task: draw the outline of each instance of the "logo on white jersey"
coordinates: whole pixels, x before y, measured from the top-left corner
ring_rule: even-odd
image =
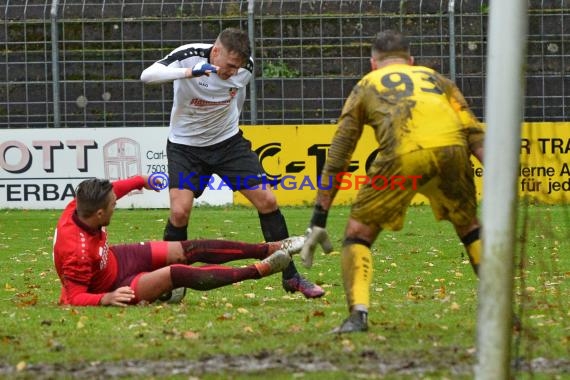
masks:
[[[228,99],[221,101],[209,101],[202,99],[197,98],[193,98],[190,103],[190,105],[201,107],[202,106],[226,105],[230,103],[232,99]]]

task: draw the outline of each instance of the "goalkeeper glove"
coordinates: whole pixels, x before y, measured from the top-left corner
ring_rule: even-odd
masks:
[[[333,247],[326,229],[326,220],[329,212],[325,210],[320,205],[316,205],[314,209],[311,221],[310,226],[305,233],[305,237],[306,239],[300,254],[303,265],[307,268],[312,267],[314,255],[316,247],[320,244],[324,252],[328,253],[332,252]]]
[[[199,77],[203,75],[209,76],[212,73],[216,73],[218,69],[214,66],[206,62],[198,62],[192,69],[192,77]]]

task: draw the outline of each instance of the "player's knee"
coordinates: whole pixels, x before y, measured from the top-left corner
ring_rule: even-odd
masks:
[[[345,231],[345,239],[343,243],[344,245],[355,244],[362,244],[370,246],[376,239],[378,235],[381,231],[381,228],[375,225],[369,224],[365,224],[351,217],[348,222]]]
[[[354,244],[358,244],[363,245],[369,248],[371,247],[372,243],[369,241],[365,239],[358,237],[353,237],[355,236],[351,237],[345,237],[343,241],[343,246],[346,246]]]
[[[187,224],[189,219],[190,214],[190,210],[185,208],[186,207],[172,206],[170,212],[170,219],[172,223],[176,226],[183,226]]]

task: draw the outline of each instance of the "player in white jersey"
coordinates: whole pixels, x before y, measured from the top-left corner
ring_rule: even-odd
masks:
[[[267,242],[281,240],[289,236],[286,223],[264,173],[257,156],[252,150],[250,141],[244,138],[239,127],[239,117],[245,100],[246,90],[253,73],[253,62],[247,33],[237,28],[227,28],[220,33],[213,44],[195,43],[180,46],[162,59],[154,63],[142,72],[141,80],[147,84],[173,82],[174,95],[167,146],[170,205],[170,215],[164,233],[164,240],[171,241],[187,240],[188,223],[194,199],[199,197],[207,186],[213,173],[219,175],[233,191],[239,191],[257,208],[263,235]],[[299,274],[293,262],[283,272],[283,288],[289,292],[301,291],[307,298],[321,297],[324,293],[323,289],[304,278]]]

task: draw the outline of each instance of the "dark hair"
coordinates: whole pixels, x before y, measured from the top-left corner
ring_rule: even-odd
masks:
[[[78,215],[84,217],[88,217],[94,214],[98,210],[107,207],[109,194],[113,188],[109,180],[93,178],[94,179],[83,180],[78,186],[76,190],[76,199],[77,203],[76,207]]]
[[[401,57],[405,58],[410,56],[409,45],[409,41],[405,35],[395,30],[385,30],[377,34],[372,44],[372,54],[377,56],[378,58],[391,57]]]
[[[240,29],[236,28],[225,28],[219,35],[217,39],[228,52],[232,53],[236,53],[240,55],[243,64],[245,65],[249,60],[251,55],[251,51],[248,34]]]

